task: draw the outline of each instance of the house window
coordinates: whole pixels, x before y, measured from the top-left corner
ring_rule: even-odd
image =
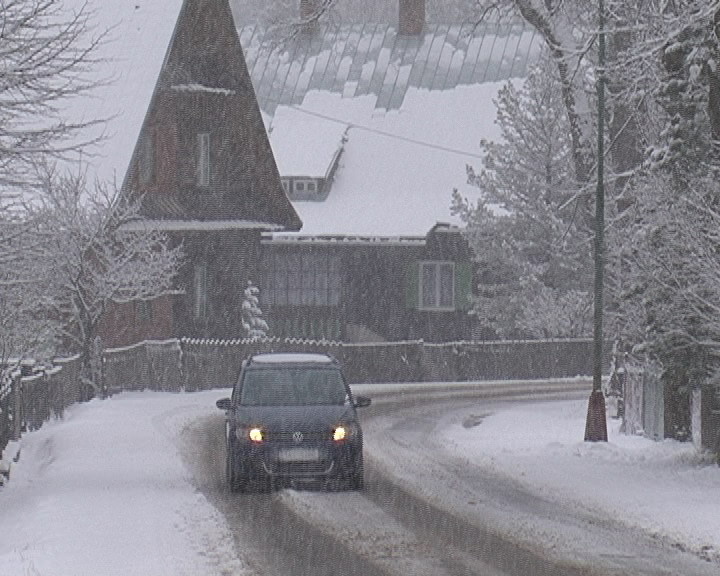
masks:
[[[152,306],[150,301],[144,300],[140,300],[136,302],[135,310],[136,318],[137,323],[141,324],[145,324],[151,322],[153,318],[152,311]]]
[[[424,262],[420,263],[419,294],[420,309],[428,310],[453,310],[455,299],[455,267],[453,262]]]
[[[155,179],[155,132],[150,128],[142,138],[140,143],[139,166],[139,177],[141,185],[148,185],[153,183]]]
[[[265,288],[261,293],[265,304],[271,305],[312,306],[338,306],[340,302],[341,282],[339,257],[322,254],[303,253],[301,254],[276,254],[270,261],[270,265],[266,275]]]
[[[194,288],[193,313],[195,319],[197,320],[205,318],[207,313],[207,269],[205,265],[196,265],[194,271],[194,280],[193,284]]]
[[[301,178],[293,180],[293,191],[296,195],[301,196],[312,196],[317,194],[318,190],[318,184],[317,180],[309,178]]]
[[[197,149],[198,156],[197,161],[197,185],[203,187],[208,187],[210,184],[210,133],[199,133],[197,143],[198,144]]]

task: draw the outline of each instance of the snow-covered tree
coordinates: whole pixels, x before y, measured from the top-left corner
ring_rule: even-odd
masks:
[[[576,191],[568,124],[559,87],[542,65],[533,70],[521,88],[509,82],[499,93],[497,100],[497,121],[503,139],[499,142],[481,142],[484,153],[482,169],[468,168],[469,181],[481,189],[481,199],[474,206],[455,194],[454,208],[466,224],[466,234],[479,266],[481,280],[476,310],[480,319],[502,336],[558,337],[587,335],[589,327],[590,298],[588,294],[592,263],[588,230],[575,201]]]
[[[243,293],[242,312],[242,324],[246,337],[253,339],[259,339],[264,338],[268,335],[269,328],[267,323],[262,316],[262,311],[259,305],[259,288],[252,283],[252,281],[248,281],[248,284]]]
[[[110,301],[123,302],[152,299],[170,292],[182,257],[181,248],[170,246],[165,235],[154,229],[128,225],[139,222],[139,203],[100,183],[89,189],[82,173],[66,174],[47,169],[43,173],[43,185],[34,201],[28,208],[29,217],[35,226],[35,237],[43,240],[37,261],[46,273],[37,277],[44,290],[40,302],[46,318],[53,319],[56,338],[66,352],[80,353],[87,373],[91,363],[100,320]]]
[[[85,92],[97,85],[97,79],[91,75],[98,45],[104,41],[104,32],[93,30],[89,22],[89,10],[86,6],[76,12],[68,11],[61,0],[4,0],[0,6],[0,197],[6,199],[12,192],[37,182],[35,166],[38,162],[65,158],[90,143],[79,135],[82,129],[103,120],[93,118],[74,123],[63,117],[63,109],[69,99]]]
[[[45,294],[44,271],[39,264],[43,238],[38,236],[36,223],[25,213],[23,192],[38,185],[36,165],[68,157],[92,142],[80,137],[83,129],[102,120],[89,118],[74,124],[63,117],[63,110],[69,99],[84,93],[98,83],[91,73],[98,46],[104,39],[104,32],[91,29],[87,6],[75,12],[68,11],[61,0],[4,0],[0,7],[0,323],[0,356],[21,356],[26,353],[38,354],[48,334],[47,323],[39,304]]]

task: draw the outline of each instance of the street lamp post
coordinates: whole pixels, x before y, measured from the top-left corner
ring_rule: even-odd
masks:
[[[597,176],[594,254],[595,274],[594,290],[593,385],[588,406],[585,435],[585,441],[607,441],[607,427],[604,395],[602,389],[603,327],[604,252],[605,248],[604,240],[604,121],[605,79],[605,37],[604,0],[598,0],[599,18],[598,38],[599,46],[597,82],[598,109]]]

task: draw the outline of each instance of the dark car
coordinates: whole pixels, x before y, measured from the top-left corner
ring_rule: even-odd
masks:
[[[244,362],[231,397],[218,400],[217,407],[226,411],[226,475],[230,490],[245,490],[252,486],[263,488],[285,486],[304,481],[319,481],[328,486],[339,484],[356,491],[363,488],[363,435],[356,413],[356,407],[368,406],[371,399],[363,397],[354,398],[338,362],[331,357],[320,354],[274,353],[255,355]]]

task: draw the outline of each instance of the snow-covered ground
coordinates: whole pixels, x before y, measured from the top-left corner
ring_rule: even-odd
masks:
[[[596,511],[627,524],[630,531],[640,530],[720,564],[720,469],[709,455],[699,453],[693,444],[668,440],[657,442],[638,436],[627,436],[619,432],[621,421],[608,418],[608,443],[585,443],[583,439],[588,401],[584,400],[533,404],[519,404],[498,413],[469,415],[446,431],[448,449],[478,465],[509,475],[545,498],[575,507]],[[609,407],[609,414],[616,411]]]
[[[237,558],[232,537],[222,516],[195,489],[181,459],[178,437],[185,425],[216,410],[214,401],[225,394],[222,390],[189,394],[129,393],[72,407],[63,418],[23,437],[21,457],[11,470],[11,480],[0,492],[0,575],[9,576],[218,575],[247,573],[247,569]],[[692,445],[669,441],[657,443],[641,438],[618,435],[619,422],[609,419],[610,442],[590,445],[581,441],[587,402],[568,401],[513,405],[494,414],[466,414],[446,430],[448,449],[470,460],[515,477],[543,495],[623,519],[628,525],[673,539],[678,544],[716,558],[720,547],[720,468],[696,453]]]
[[[0,576],[184,576],[242,574],[244,569],[236,558],[232,538],[222,516],[194,488],[183,466],[176,440],[183,427],[194,419],[216,409],[213,402],[223,394],[215,391],[200,394],[125,393],[104,401],[97,400],[71,407],[63,420],[51,421],[39,430],[22,436],[20,460],[11,469],[10,482],[0,490]]]

